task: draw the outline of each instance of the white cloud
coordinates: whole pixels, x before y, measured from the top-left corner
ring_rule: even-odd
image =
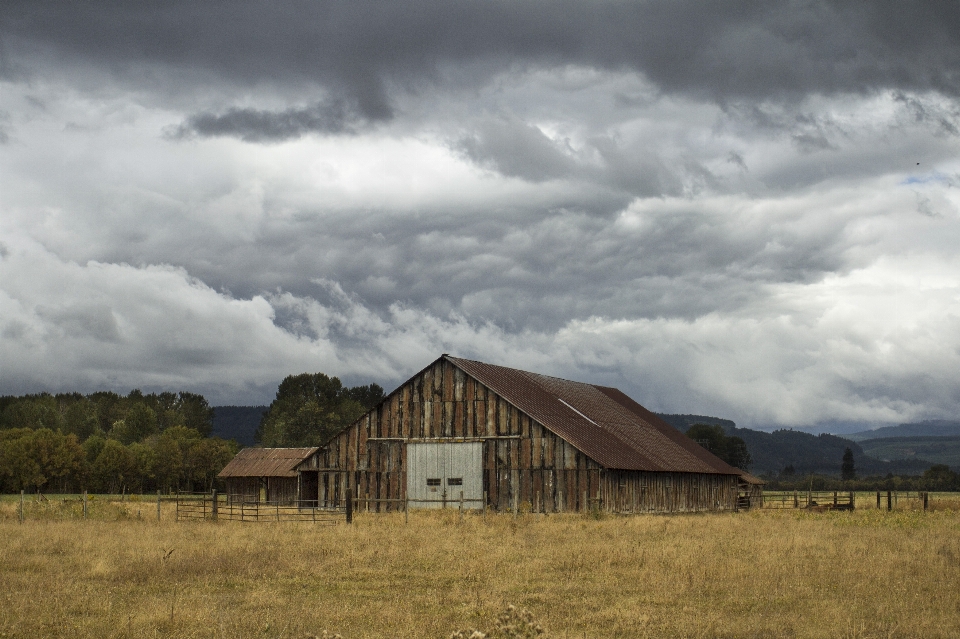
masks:
[[[810,284],[778,284],[763,306],[707,314],[694,320],[593,318],[570,322],[559,330],[509,332],[456,315],[442,317],[397,303],[382,317],[329,281],[318,282],[330,295],[330,304],[282,292],[241,301],[215,291],[175,267],[64,262],[36,245],[20,242],[2,261],[2,386],[17,391],[51,388],[185,388],[209,393],[213,402],[268,401],[277,381],[289,373],[320,370],[351,380],[378,380],[389,388],[443,352],[619,387],[655,410],[721,414],[747,425],[800,425],[834,419],[867,422],[888,422],[950,415],[958,403],[954,372],[960,369],[960,259],[947,265],[927,258],[885,258],[868,267]],[[288,314],[287,327],[278,326],[277,315]]]
[[[443,352],[620,387],[654,409],[718,414],[747,424],[802,424],[825,420],[884,421],[955,416],[960,407],[957,375],[957,280],[960,239],[960,164],[956,153],[960,108],[941,70],[914,83],[861,82],[827,74],[816,47],[798,52],[810,78],[769,72],[781,59],[734,47],[738,27],[719,40],[743,74],[729,90],[699,66],[668,73],[659,57],[600,38],[595,43],[610,59],[544,48],[545,58],[513,51],[516,60],[452,55],[442,47],[400,69],[381,59],[382,83],[369,70],[347,78],[334,50],[322,69],[283,64],[275,42],[254,41],[227,57],[206,48],[182,59],[101,59],[114,49],[77,50],[77,65],[56,61],[59,43],[25,32],[42,54],[10,42],[24,75],[0,77],[0,270],[0,392],[144,387],[197,389],[216,402],[265,401],[287,373],[321,370],[355,383],[395,384]],[[192,121],[210,125],[187,140],[164,135]],[[126,14],[85,26],[90,30],[122,28]],[[319,116],[345,104],[343,130]],[[951,49],[919,47],[934,60],[948,60]],[[881,33],[855,33],[869,47],[885,40]],[[182,17],[171,4],[164,30]]]

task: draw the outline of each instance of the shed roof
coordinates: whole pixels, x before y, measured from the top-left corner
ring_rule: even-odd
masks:
[[[594,385],[443,355],[447,360],[488,387],[547,428],[569,442],[604,467],[613,469],[734,475],[744,475],[743,471],[726,463],[615,388]]]
[[[221,478],[232,477],[297,477],[296,467],[317,451],[317,447],[305,448],[247,448],[240,451],[217,476]]]

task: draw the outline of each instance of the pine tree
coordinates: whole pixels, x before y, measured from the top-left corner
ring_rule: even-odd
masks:
[[[856,478],[856,473],[853,453],[851,448],[847,447],[842,457],[841,472],[841,480],[852,480]]]

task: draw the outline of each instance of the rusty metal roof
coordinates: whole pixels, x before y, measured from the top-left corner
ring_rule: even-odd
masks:
[[[232,477],[297,477],[296,467],[306,459],[318,451],[317,447],[305,448],[247,448],[240,451],[217,476],[221,478]]]
[[[733,475],[744,475],[743,471],[726,463],[615,388],[610,388],[567,380],[445,355],[447,360],[488,387],[528,415],[606,468],[660,472],[682,472]]]

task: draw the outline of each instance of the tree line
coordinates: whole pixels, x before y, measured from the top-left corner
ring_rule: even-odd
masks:
[[[147,394],[135,389],[124,397],[114,392],[48,394],[0,397],[0,492],[34,491],[67,493],[85,490],[106,493],[187,490],[207,490],[213,485],[216,475],[237,452],[236,442],[210,437],[213,411],[204,396],[187,392]]]

